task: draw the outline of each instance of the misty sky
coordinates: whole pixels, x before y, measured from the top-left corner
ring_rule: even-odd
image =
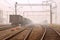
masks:
[[[16,1],[17,2],[20,4],[39,4],[43,2],[41,1],[47,1],[45,0],[0,0],[0,8],[3,7],[1,8],[6,7],[7,8],[11,7],[13,9]]]
[[[9,11],[10,10],[11,11],[11,10],[14,10],[14,5],[15,5],[15,2],[18,2],[18,4],[39,4],[42,3],[42,1],[46,1],[46,0],[0,0],[0,10]],[[59,9],[60,9],[60,1],[59,0],[53,0],[52,3],[56,2],[57,5],[57,9],[55,9],[56,11],[55,13],[57,12],[57,15],[55,14],[57,16],[57,18],[55,18],[53,21],[54,21],[55,24],[55,21],[57,21],[57,23],[59,23],[60,24],[60,18],[59,17],[60,17],[60,12]],[[4,15],[7,15],[4,13]],[[53,6],[55,6],[54,4]],[[55,20],[55,19],[57,19],[57,20]],[[4,16],[4,17],[6,17]],[[49,0],[48,0],[49,1]],[[6,20],[7,21],[7,20]],[[55,20],[55,21],[54,21]]]

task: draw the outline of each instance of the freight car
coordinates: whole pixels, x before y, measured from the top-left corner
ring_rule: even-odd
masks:
[[[24,25],[28,24],[32,22],[31,20],[24,17],[20,15],[10,15],[10,23],[13,25],[20,25],[18,24]]]

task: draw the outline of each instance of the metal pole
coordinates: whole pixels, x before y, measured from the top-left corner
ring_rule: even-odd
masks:
[[[52,7],[50,3],[50,24],[52,24]]]
[[[56,8],[55,18],[55,22],[57,25],[57,10]]]
[[[15,15],[17,15],[17,1],[15,4]]]

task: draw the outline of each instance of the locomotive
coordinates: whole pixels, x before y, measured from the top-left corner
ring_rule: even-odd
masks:
[[[10,19],[9,17],[10,21],[10,23],[13,25],[19,25],[19,24],[23,25],[30,24],[32,21],[31,20],[20,15],[10,15]]]

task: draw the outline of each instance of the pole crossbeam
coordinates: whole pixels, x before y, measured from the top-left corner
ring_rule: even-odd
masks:
[[[15,14],[17,14],[17,6],[49,6],[50,8],[50,24],[52,24],[52,5],[48,3],[46,4],[41,3],[43,4],[17,4],[17,3],[16,1],[15,8]],[[33,10],[32,12],[34,12]],[[44,11],[43,10],[43,12],[44,12]]]
[[[44,6],[49,6],[49,4],[16,4],[19,6],[41,6],[39,5]]]

